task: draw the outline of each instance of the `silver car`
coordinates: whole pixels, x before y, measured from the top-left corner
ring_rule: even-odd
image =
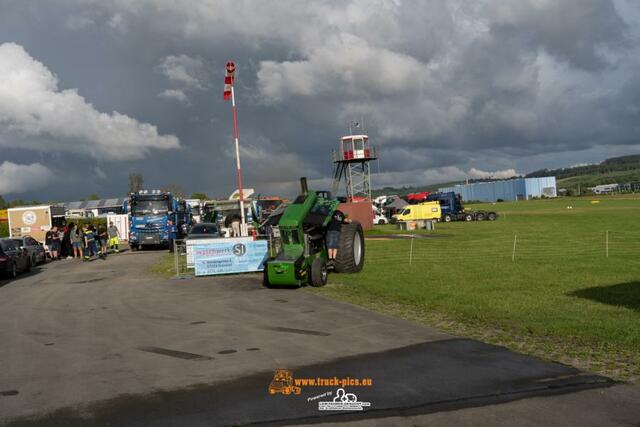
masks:
[[[46,262],[46,252],[44,246],[40,243],[30,236],[25,236],[21,238],[14,238],[12,239],[18,247],[26,249],[29,257],[31,261],[31,265],[34,266],[38,264]]]

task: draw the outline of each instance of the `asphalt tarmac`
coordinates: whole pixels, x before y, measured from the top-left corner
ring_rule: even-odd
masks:
[[[597,407],[596,402],[613,401],[617,404],[601,406],[596,419],[610,421],[610,425],[640,425],[640,394],[635,387],[619,385],[608,379],[485,344],[329,300],[301,290],[264,290],[259,274],[177,280],[155,278],[146,271],[162,256],[162,251],[117,254],[88,264],[69,260],[51,263],[13,282],[0,282],[0,423],[12,426],[34,425],[197,426],[260,424],[352,423],[394,425],[420,425],[431,416],[447,425],[447,419],[479,421],[470,425],[518,424],[505,408],[510,405],[555,408],[540,414],[540,426],[556,418],[566,425],[585,425],[583,420],[565,418],[572,409]],[[351,385],[300,385],[299,394],[268,393],[275,369],[289,369],[294,379],[351,380]],[[371,379],[371,386],[353,386],[353,379]],[[497,418],[467,411],[488,411],[501,417]],[[529,421],[536,426],[535,413]]]

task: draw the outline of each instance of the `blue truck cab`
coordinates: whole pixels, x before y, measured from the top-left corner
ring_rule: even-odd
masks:
[[[170,226],[168,222],[172,220],[177,232],[175,238],[180,239],[186,235],[191,223],[191,217],[189,208],[185,200],[182,200],[168,192],[162,192],[158,190],[141,190],[140,192],[131,194],[128,203],[127,212],[129,216],[130,231],[129,240],[131,250],[141,249],[145,246],[157,246],[170,247]]]
[[[439,202],[441,211],[441,216],[440,220],[444,222],[459,221],[480,221],[487,220],[492,221],[496,219],[498,215],[493,211],[473,211],[465,210],[462,200],[461,195],[454,192],[446,192],[442,193],[432,193],[427,196],[427,201],[435,201]]]

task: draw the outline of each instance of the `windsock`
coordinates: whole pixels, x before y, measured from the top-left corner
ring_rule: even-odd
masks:
[[[228,100],[231,99],[231,95],[232,87],[234,80],[235,64],[233,61],[229,61],[226,65],[225,81],[224,88],[224,100]]]

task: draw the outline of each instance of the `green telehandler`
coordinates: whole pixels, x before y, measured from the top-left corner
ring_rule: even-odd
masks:
[[[282,243],[279,252],[265,262],[263,284],[267,287],[298,287],[308,284],[318,287],[326,285],[329,271],[327,264],[328,257],[325,239],[327,228],[335,211],[338,209],[339,201],[331,197],[328,192],[317,192],[308,190],[306,178],[301,178],[301,194],[280,213],[269,218],[264,225],[278,226]],[[363,268],[365,251],[363,227],[355,221],[347,224],[342,224],[337,255],[332,270],[339,273],[357,273]]]

